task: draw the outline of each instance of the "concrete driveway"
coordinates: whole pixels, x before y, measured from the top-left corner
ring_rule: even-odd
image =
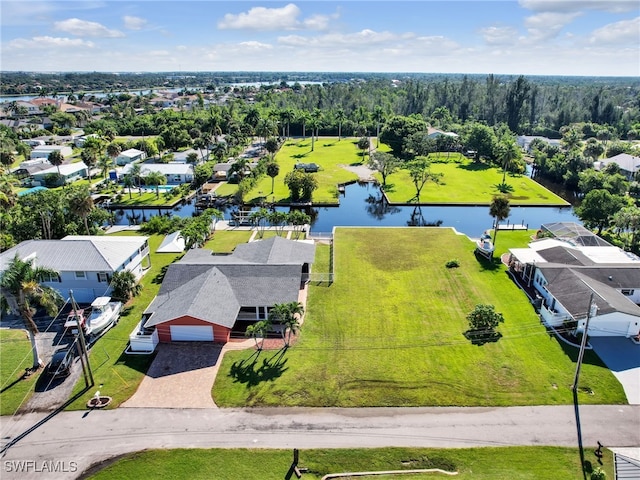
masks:
[[[190,343],[159,344],[157,354],[146,375],[135,394],[127,401],[121,407],[142,408],[216,408],[211,392],[221,357],[222,346],[206,343]]]
[[[626,394],[629,404],[636,405],[640,405],[640,345],[636,344],[627,338],[621,337],[590,337],[589,342],[592,346],[594,350],[605,364],[612,372],[622,385]]]

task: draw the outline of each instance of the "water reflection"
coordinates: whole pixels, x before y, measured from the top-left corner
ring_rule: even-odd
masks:
[[[458,231],[472,237],[476,237],[493,225],[493,219],[489,214],[489,206],[392,206],[387,203],[376,185],[368,183],[356,183],[346,186],[344,194],[340,196],[340,207],[309,207],[301,209],[311,217],[311,229],[313,233],[331,232],[334,226],[446,226],[453,227]],[[572,207],[512,207],[508,223],[523,224],[533,229],[539,228],[541,224],[564,221],[581,223],[574,213]],[[197,215],[194,203],[189,202],[172,209],[127,209],[123,211],[116,211],[116,225],[128,225],[146,221],[153,215],[159,214],[186,217]],[[241,210],[236,206],[225,206],[220,208],[226,220],[230,220],[232,213]],[[278,211],[290,212],[290,207],[276,207]]]

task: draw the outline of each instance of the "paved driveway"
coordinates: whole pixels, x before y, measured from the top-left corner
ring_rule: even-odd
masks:
[[[628,402],[633,405],[640,405],[640,345],[634,343],[629,339],[622,337],[590,337],[589,341],[594,350],[621,383],[626,394]]]
[[[212,408],[216,407],[211,395],[211,391],[219,363],[222,346],[206,343],[190,343],[159,344],[157,355],[135,394],[121,406],[126,407],[149,408]]]

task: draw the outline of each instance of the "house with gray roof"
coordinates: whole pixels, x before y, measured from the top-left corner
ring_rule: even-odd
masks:
[[[0,270],[5,270],[16,255],[23,260],[33,259],[34,266],[46,267],[59,273],[47,279],[41,284],[54,288],[66,299],[69,294],[69,290],[73,290],[75,299],[80,303],[90,303],[98,297],[107,296],[111,293],[110,281],[114,273],[124,270],[132,271],[139,279],[150,265],[149,248],[146,236],[66,236],[60,240],[27,240],[0,254]]]
[[[589,239],[587,235],[579,229],[568,229],[581,234],[567,239],[547,238],[531,242],[528,248],[511,248],[508,263],[512,273],[539,297],[541,319],[550,327],[560,327],[570,325],[578,332],[584,331],[586,320],[590,316],[588,331],[589,336],[620,336],[636,338],[640,333],[640,258],[607,243],[599,244]]]
[[[182,259],[169,266],[158,294],[145,311],[138,330],[149,336],[156,335],[160,342],[187,341],[203,341],[221,343],[229,341],[232,331],[244,332],[248,325],[267,318],[273,305],[298,301],[300,292],[306,282],[315,254],[315,247],[312,242],[288,240],[280,237],[272,238],[239,245],[231,255],[215,255],[204,249],[190,249]],[[131,345],[142,336],[134,330]]]

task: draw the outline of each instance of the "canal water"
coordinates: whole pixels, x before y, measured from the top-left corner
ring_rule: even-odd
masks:
[[[312,207],[303,210],[311,216],[311,232],[315,234],[331,232],[334,226],[449,226],[471,237],[479,237],[483,231],[492,227],[493,219],[489,214],[489,206],[391,206],[385,202],[378,187],[371,183],[355,183],[346,186],[344,194],[340,194],[340,207]],[[572,207],[511,207],[511,215],[504,223],[525,225],[532,229],[537,229],[544,223],[567,221],[581,223],[574,213]],[[135,216],[138,222],[149,220],[151,216],[160,214],[187,217],[194,216],[197,212],[193,203],[187,203],[172,209],[126,209],[122,211],[116,211],[116,225],[129,225]],[[225,220],[231,220],[231,214],[238,207],[228,207],[223,210]],[[290,207],[276,207],[280,211],[290,211]]]

